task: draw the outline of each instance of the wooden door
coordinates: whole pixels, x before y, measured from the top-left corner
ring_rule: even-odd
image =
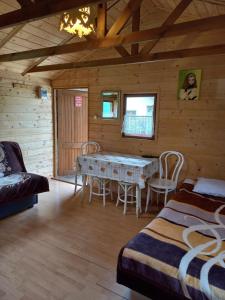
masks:
[[[56,96],[57,106],[57,134],[58,162],[57,175],[62,176],[66,175],[70,175],[74,173],[74,163],[77,157],[80,153],[80,148],[82,143],[88,141],[88,92],[83,92],[75,90],[65,90],[57,90]]]

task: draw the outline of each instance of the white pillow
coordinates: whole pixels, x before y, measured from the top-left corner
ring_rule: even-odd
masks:
[[[225,197],[225,181],[223,180],[212,179],[199,177],[197,182],[194,187],[193,191],[197,193],[212,195],[212,196]]]
[[[183,183],[190,184],[194,185],[194,184],[197,182],[191,179],[187,178],[183,181]]]

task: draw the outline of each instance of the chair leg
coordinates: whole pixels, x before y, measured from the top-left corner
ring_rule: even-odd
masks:
[[[91,176],[90,175],[89,184],[90,189],[89,192],[89,203],[91,203],[92,199],[93,185],[93,180]]]
[[[134,202],[134,193],[133,186],[130,191],[131,195],[131,201]]]
[[[149,184],[148,186],[147,193],[146,206],[145,211],[147,214],[149,203],[151,200],[151,189]]]
[[[102,190],[102,184],[101,179],[99,182],[97,179],[98,189],[98,194],[100,194]]]
[[[142,212],[142,200],[141,193],[141,189],[139,189],[139,208],[141,214]]]
[[[125,191],[124,198],[124,209],[123,213],[125,216],[127,209],[127,196],[128,198],[127,194],[128,190],[127,191],[127,186],[125,186],[125,190],[124,193]]]
[[[167,189],[165,192],[164,199],[164,206],[166,206],[168,194],[168,193]]]
[[[110,190],[110,194],[111,200],[114,200],[113,197],[112,182],[111,180],[110,182],[110,188],[109,186]]]
[[[77,190],[77,172],[75,175],[75,181],[74,194],[76,194]]]
[[[86,175],[82,175],[82,189],[84,190],[86,186]]]
[[[104,179],[102,183],[103,197],[103,205],[105,208],[106,202],[106,194],[105,185],[105,181]]]
[[[157,206],[158,208],[159,200],[159,194],[160,193],[156,192],[157,196]]]
[[[120,186],[118,183],[117,192],[117,199],[116,206],[120,205],[119,204],[119,199],[120,195],[119,197],[120,193]]]
[[[136,185],[136,215],[138,219],[139,215],[140,204],[139,201],[140,203],[140,198],[139,187],[140,186]]]

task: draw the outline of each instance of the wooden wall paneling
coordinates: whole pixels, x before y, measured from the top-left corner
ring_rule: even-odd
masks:
[[[23,154],[26,166],[28,171],[48,176],[52,174],[53,170],[52,156],[53,158],[53,146],[52,123],[51,91],[50,82],[46,80],[41,80],[37,79],[34,81],[28,78],[26,80],[20,75],[12,73],[0,71],[0,140],[9,140],[18,142],[20,144]],[[37,90],[38,86],[42,86],[48,89],[49,100],[45,102],[37,98]]]
[[[186,161],[182,176],[194,178],[198,176],[206,176],[225,179],[225,103],[224,99],[225,95],[225,55],[217,56],[185,59],[173,61],[149,63],[136,65],[116,66],[87,69],[81,69],[77,72],[73,70],[66,72],[63,77],[57,79],[52,82],[54,87],[66,87],[83,85],[89,86],[89,139],[98,141],[102,146],[104,150],[136,154],[160,154],[162,151],[171,149],[181,151],[185,156]],[[122,119],[113,122],[111,121],[95,120],[93,115],[101,113],[100,96],[100,92],[105,89],[120,90],[124,93],[147,92],[157,91],[160,93],[159,108],[157,112],[158,118],[158,132],[156,141],[129,139],[121,137],[121,129]],[[198,68],[202,69],[202,78],[200,95],[200,99],[195,102],[177,101],[177,96],[178,74],[180,69],[187,69]]]

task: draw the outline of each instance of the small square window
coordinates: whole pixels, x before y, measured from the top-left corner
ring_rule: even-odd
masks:
[[[150,139],[154,139],[155,133],[155,122],[156,104],[157,94],[125,94],[124,97],[124,116],[122,132],[125,137],[145,138]]]

